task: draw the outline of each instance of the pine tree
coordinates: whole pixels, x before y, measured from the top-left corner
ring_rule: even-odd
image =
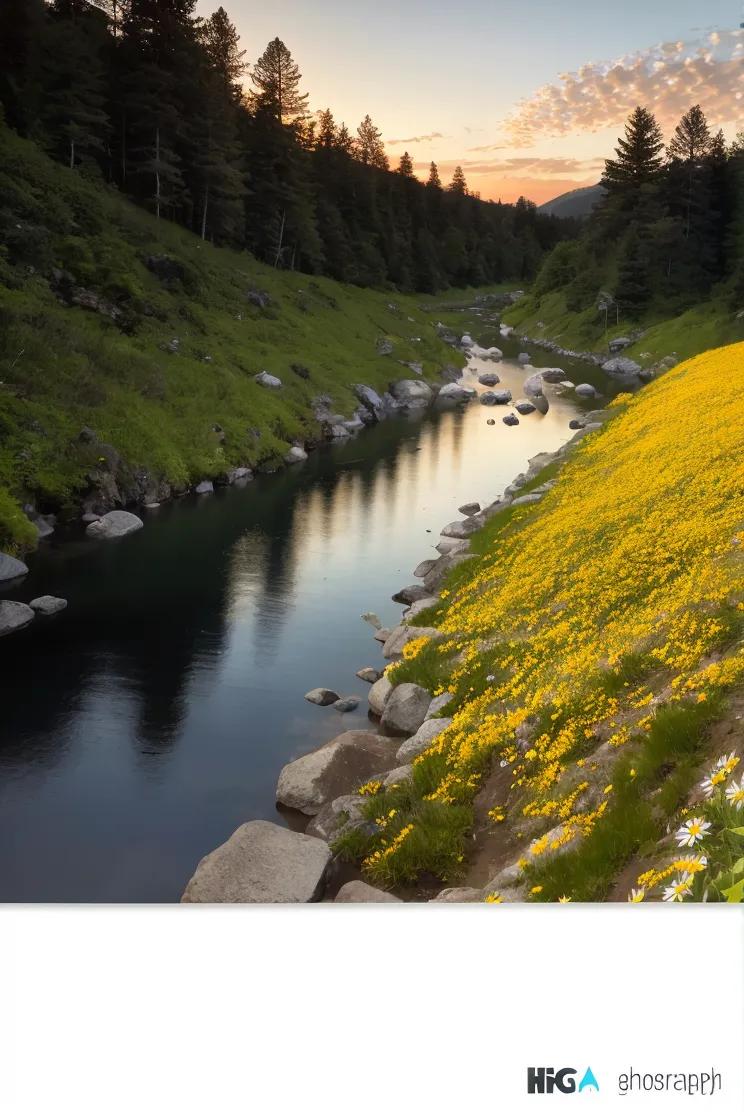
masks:
[[[318,118],[318,131],[317,140],[318,146],[327,149],[335,146],[337,139],[337,130],[334,118],[330,108],[327,108],[320,112]]]
[[[675,130],[672,140],[668,145],[667,152],[671,159],[676,159],[687,164],[698,163],[709,151],[712,139],[707,121],[700,105],[695,105],[684,115]]]
[[[383,170],[389,169],[389,165],[382,140],[381,133],[374,125],[370,116],[366,115],[357,130],[357,141],[355,146],[358,159],[364,164]]]
[[[468,191],[465,176],[461,166],[457,165],[455,169],[452,180],[448,188],[451,193],[462,195],[466,195]]]
[[[244,61],[246,51],[239,48],[240,41],[237,30],[230,20],[226,11],[220,6],[201,26],[201,38],[209,61],[237,102],[242,96],[241,79],[248,67]]]
[[[429,173],[426,185],[433,189],[441,189],[441,181],[436,163],[433,160],[430,164]]]
[[[308,94],[300,93],[301,74],[287,46],[277,37],[269,43],[263,54],[254,66],[251,78],[257,90],[253,95],[253,100],[256,107],[269,109],[280,123],[291,124],[305,117],[307,113]]]
[[[403,177],[412,178],[414,177],[414,170],[412,161],[407,151],[406,150],[400,158],[397,172]]]
[[[625,196],[634,194],[643,186],[652,182],[658,178],[662,165],[663,136],[655,118],[646,108],[638,106],[631,115],[625,127],[625,137],[618,139],[615,159],[606,160],[602,183],[609,196]]]

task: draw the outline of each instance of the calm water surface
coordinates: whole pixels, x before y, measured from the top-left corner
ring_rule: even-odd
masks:
[[[402,612],[389,596],[412,579],[412,568],[433,552],[440,530],[467,500],[493,501],[536,452],[555,449],[571,435],[567,425],[582,403],[547,386],[551,411],[522,418],[518,428],[503,426],[504,408],[468,407],[383,423],[344,444],[314,453],[308,463],[235,489],[171,504],[148,516],[144,530],[119,542],[76,541],[42,547],[23,586],[9,597],[27,600],[45,592],[68,598],[67,612],[0,642],[0,901],[176,901],[199,859],[247,819],[275,819],[274,790],[281,765],[347,729],[365,725],[368,686],[354,676],[358,667],[381,664],[380,647],[358,615],[371,608],[390,626]],[[320,685],[363,698],[358,712],[345,715],[305,703],[303,692]],[[495,368],[517,399],[527,373],[514,362],[480,364],[475,359],[464,379]],[[600,371],[563,364],[574,382],[593,381],[607,394],[614,392]]]

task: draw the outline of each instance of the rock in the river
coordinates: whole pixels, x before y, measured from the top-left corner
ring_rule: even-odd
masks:
[[[227,841],[201,860],[182,897],[183,903],[306,903],[320,899],[326,874],[331,861],[331,851],[324,842],[262,820],[256,820],[244,824],[235,831]]]
[[[433,396],[431,388],[426,382],[415,380],[399,380],[391,385],[390,389],[393,396],[400,404],[408,408],[425,407],[431,403]]]
[[[432,568],[437,560],[435,559],[427,559],[420,562],[415,568],[413,573],[415,578],[424,578]]]
[[[560,368],[555,367],[553,368],[543,368],[540,373],[542,377],[543,381],[554,384],[558,384],[567,378],[565,371]]]
[[[474,342],[471,336],[466,333],[461,337],[460,344],[464,347],[469,348],[474,346]]]
[[[627,357],[621,356],[617,356],[602,364],[602,370],[612,377],[622,379],[636,377],[641,369],[639,364]]]
[[[437,401],[446,401],[454,403],[458,403],[471,400],[475,394],[474,390],[453,382],[449,383],[442,387],[437,396]]]
[[[397,752],[397,760],[403,764],[411,762],[431,745],[437,736],[447,729],[452,722],[452,718],[430,718],[424,720],[414,735],[408,738],[400,747]]]
[[[371,626],[376,630],[381,630],[382,624],[378,616],[372,612],[367,612],[361,615],[362,620]]]
[[[385,891],[376,888],[362,881],[355,880],[348,882],[339,889],[335,899],[336,903],[379,903],[402,902],[399,898]]]
[[[410,642],[421,637],[436,636],[438,631],[421,627],[413,627],[403,623],[393,629],[383,645],[383,655],[386,659],[396,661],[402,659],[404,646]]]
[[[380,728],[387,734],[410,736],[415,733],[423,723],[431,701],[430,693],[418,685],[411,683],[402,683],[395,687],[387,702],[381,719]]]
[[[373,685],[370,690],[368,696],[369,707],[373,714],[379,717],[383,714],[386,703],[392,693],[393,687],[389,678],[383,674]]]
[[[253,473],[249,467],[237,467],[227,471],[226,476],[228,484],[229,485],[245,482],[253,479]]]
[[[500,383],[500,378],[498,374],[489,372],[478,375],[478,382],[482,385],[492,387]]]
[[[372,667],[363,667],[356,672],[356,676],[365,682],[373,684],[379,680],[381,676],[381,674],[379,670]]]
[[[68,604],[66,599],[61,598],[49,595],[45,595],[34,599],[29,604],[32,610],[44,616],[51,616],[60,612],[66,608]]]
[[[298,445],[293,445],[285,456],[285,461],[287,464],[291,464],[303,462],[307,460],[308,456],[304,449]]]
[[[528,365],[530,362],[530,354],[523,352],[518,355],[518,362],[523,365]]]
[[[569,421],[569,429],[574,430],[579,430],[585,428],[586,423],[583,419],[575,418]]]
[[[203,480],[195,488],[195,493],[199,495],[210,494],[214,492],[214,487],[212,481],[208,480]]]
[[[116,539],[137,531],[143,527],[143,521],[134,514],[121,510],[112,510],[97,520],[90,523],[86,529],[86,535],[98,539]]]
[[[413,584],[400,589],[392,597],[392,601],[406,605],[410,605],[417,601],[428,594],[427,590],[419,584]]]
[[[319,706],[327,706],[336,703],[340,698],[337,692],[326,688],[316,688],[306,693],[304,697],[307,701]]]
[[[472,516],[480,511],[481,507],[479,502],[469,502],[458,507],[458,512],[467,517]]]
[[[358,399],[367,412],[377,421],[382,420],[385,415],[385,404],[379,394],[372,388],[363,384],[358,384],[354,386],[354,391]]]
[[[28,574],[28,568],[26,564],[14,557],[4,553],[0,552],[0,587],[20,579]]]
[[[0,637],[17,631],[28,625],[35,618],[34,610],[24,603],[12,601],[0,601]]]
[[[536,406],[530,401],[526,399],[520,399],[515,404],[515,408],[520,415],[528,415],[536,411]]]
[[[516,507],[524,505],[530,505],[536,503],[541,500],[544,494],[532,493],[528,493],[517,498],[511,503],[512,507]]]
[[[514,414],[508,414],[502,418],[503,423],[508,426],[514,426],[519,425],[519,418]]]
[[[359,699],[355,696],[346,696],[348,697],[341,698],[332,704],[334,710],[340,713],[347,713],[356,709],[359,705]]]
[[[543,393],[543,379],[541,373],[535,373],[527,378],[524,383],[523,386],[525,393],[532,396],[537,397],[541,396]]]
[[[509,404],[512,400],[512,392],[508,389],[504,389],[499,391],[494,392],[495,404],[498,405],[504,405]]]
[[[365,802],[365,798],[356,793],[338,797],[327,804],[312,818],[305,829],[305,833],[309,836],[320,838],[329,843],[333,842],[342,833],[355,829],[364,829],[369,823],[363,813]]]
[[[597,392],[593,385],[587,383],[583,383],[576,386],[575,391],[577,396],[585,398],[592,398],[596,396]]]
[[[268,389],[279,389],[282,385],[281,379],[276,376],[272,375],[265,371],[262,371],[254,377],[254,381],[259,385]]]
[[[474,520],[474,515],[471,516],[461,521],[455,521],[448,524],[441,530],[441,535],[450,538],[457,540],[462,540],[467,538],[477,531],[481,527],[482,523]]]
[[[317,814],[325,804],[342,795],[352,792],[372,778],[378,777],[395,766],[395,747],[389,739],[369,731],[353,730],[344,733],[308,754],[285,765],[280,774],[276,794],[277,802],[309,815]]]
[[[437,551],[444,555],[454,552],[461,552],[468,551],[470,547],[470,539],[458,539],[442,536],[435,547]]]
[[[382,644],[386,641],[390,634],[390,629],[384,627],[377,630],[374,635],[374,639]]]

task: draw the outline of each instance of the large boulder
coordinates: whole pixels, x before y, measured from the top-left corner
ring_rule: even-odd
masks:
[[[436,737],[450,726],[452,718],[426,718],[413,736],[407,739],[400,747],[397,752],[397,760],[404,764],[409,763],[431,746]]]
[[[431,702],[431,695],[427,690],[414,683],[402,683],[394,688],[392,693],[386,704],[381,720],[380,727],[386,734],[409,736],[414,735],[424,721]]]
[[[554,384],[560,383],[567,378],[565,371],[560,368],[555,367],[551,368],[545,368],[540,371],[543,381]]]
[[[447,402],[458,403],[471,400],[475,395],[475,390],[471,388],[465,387],[456,382],[449,383],[442,387],[437,396],[437,401],[443,401]]]
[[[480,511],[481,507],[479,502],[469,502],[458,507],[458,512],[467,517],[473,516]]]
[[[478,382],[482,385],[489,387],[492,387],[500,383],[500,376],[494,372],[487,372],[478,376]]]
[[[212,480],[202,480],[194,489],[196,494],[201,495],[214,493],[214,486]]]
[[[352,792],[370,779],[388,771],[395,766],[395,746],[386,738],[369,731],[352,730],[346,732],[306,755],[285,765],[280,774],[276,792],[277,802],[308,815],[315,815],[330,801],[342,795]]]
[[[303,462],[307,460],[308,456],[304,449],[298,445],[293,445],[285,456],[285,461],[287,464],[291,464]]]
[[[399,898],[389,893],[371,886],[362,881],[355,880],[349,882],[342,886],[335,898],[336,903],[371,903],[402,902]]]
[[[415,380],[401,380],[391,384],[390,390],[395,400],[403,406],[410,408],[429,406],[434,396],[430,386],[426,382]]]
[[[327,871],[333,855],[324,841],[294,832],[270,822],[255,820],[244,824],[235,831],[228,840],[201,860],[182,897],[184,903],[305,903],[320,900]]]
[[[438,636],[437,630],[421,627],[415,627],[402,623],[391,631],[383,646],[383,655],[386,659],[396,661],[403,658],[403,648],[410,642],[422,637]]]
[[[528,415],[536,411],[536,406],[530,401],[526,399],[520,399],[515,404],[515,408],[520,415]]]
[[[637,377],[641,369],[640,365],[628,357],[620,356],[616,356],[602,364],[602,370],[611,377],[620,379]]]
[[[86,535],[98,539],[116,539],[139,530],[143,527],[143,521],[134,514],[121,510],[112,510],[87,526]]]
[[[373,714],[379,717],[383,714],[386,703],[393,691],[393,687],[389,678],[383,674],[372,686],[368,694],[369,707]]]
[[[592,398],[597,395],[597,391],[593,385],[587,383],[583,383],[576,386],[575,391],[576,395],[583,398]]]
[[[463,520],[448,523],[441,531],[441,535],[445,537],[457,540],[462,540],[466,539],[474,533],[478,531],[482,524],[475,519],[475,515],[471,515]]]
[[[14,557],[4,553],[0,552],[0,586],[6,585],[23,577],[28,574],[28,568],[26,564]]]
[[[385,405],[380,395],[372,387],[362,384],[356,384],[353,388],[356,396],[366,411],[377,421],[381,420],[385,414]]]
[[[392,597],[392,601],[406,605],[410,605],[424,597],[428,594],[427,590],[418,584],[412,584],[398,590]]]
[[[68,604],[66,599],[61,598],[49,595],[43,595],[32,600],[29,604],[33,611],[44,616],[51,616],[60,612],[66,608]]]
[[[17,631],[28,625],[34,618],[34,610],[24,603],[12,601],[0,601],[0,637]]]
[[[441,557],[424,579],[424,587],[428,595],[437,590],[448,576],[451,570],[466,560],[471,558],[471,553],[467,551],[453,551]],[[471,518],[467,521],[477,521],[477,527],[483,525],[482,521],[478,522],[476,518]]]
[[[543,394],[543,383],[544,381],[541,373],[535,373],[527,378],[523,385],[525,393],[534,397],[539,396]]]

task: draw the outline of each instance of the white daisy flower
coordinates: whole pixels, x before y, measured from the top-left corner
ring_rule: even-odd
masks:
[[[738,811],[744,807],[744,778],[737,782],[732,780],[731,784],[726,789],[726,796],[728,803]]]
[[[680,827],[675,836],[680,846],[685,846],[694,847],[696,843],[702,840],[711,827],[711,823],[699,817],[695,817],[688,820]]]
[[[733,750],[728,756],[724,755],[720,757],[717,762],[716,767],[723,770],[728,775],[732,772],[740,762],[740,760],[736,753]]]
[[[706,797],[710,798],[718,788],[723,786],[727,778],[728,774],[724,766],[717,766],[706,779],[700,783]]]
[[[665,888],[663,898],[664,902],[682,902],[690,893],[693,879],[689,874],[685,873],[678,876],[672,884]]]

